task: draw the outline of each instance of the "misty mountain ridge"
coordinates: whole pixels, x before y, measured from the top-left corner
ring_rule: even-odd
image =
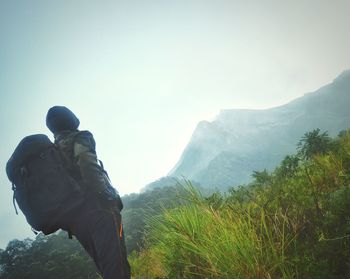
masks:
[[[251,175],[254,170],[273,170],[285,156],[296,152],[296,144],[306,132],[319,128],[323,131],[328,131],[329,135],[334,136],[342,130],[350,128],[350,70],[346,70],[331,83],[322,87],[316,91],[307,94],[284,105],[268,109],[259,110],[247,109],[232,109],[222,110],[214,121],[201,121],[197,126],[179,161],[169,173],[170,177],[185,178],[198,182],[202,187],[211,188],[226,189],[226,187],[247,183],[251,180]],[[151,183],[144,188],[152,188],[163,185],[159,179],[155,184]],[[163,180],[169,184],[169,179]]]

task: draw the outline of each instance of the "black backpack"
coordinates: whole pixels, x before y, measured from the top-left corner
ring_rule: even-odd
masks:
[[[60,151],[56,145],[52,143],[46,135],[41,134],[37,134],[26,137],[19,143],[10,159],[7,163],[6,168],[7,175],[12,184],[12,188],[14,192],[14,206],[16,201],[19,207],[34,230],[41,231],[46,235],[54,232],[61,228],[65,215],[77,207],[83,202],[85,193],[77,181],[72,178],[65,166]]]

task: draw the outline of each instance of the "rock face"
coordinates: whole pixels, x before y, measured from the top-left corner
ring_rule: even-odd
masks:
[[[282,106],[264,110],[250,110],[234,109],[221,111],[214,122],[203,121],[198,124],[177,165],[170,171],[169,176],[178,177],[184,177],[199,182],[202,186],[223,189],[227,187],[249,182],[252,170],[274,169],[286,155],[295,153],[297,143],[306,132],[319,128],[323,131],[327,131],[332,136],[337,135],[339,131],[350,128],[350,70],[346,70],[331,83],[314,92],[306,94],[302,97]]]

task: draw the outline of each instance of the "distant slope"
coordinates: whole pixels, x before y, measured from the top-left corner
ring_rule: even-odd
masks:
[[[227,187],[248,182],[253,170],[272,169],[282,160],[285,155],[295,152],[296,144],[305,132],[318,128],[328,131],[330,135],[335,136],[339,131],[350,127],[350,69],[343,73],[330,84],[323,87],[313,93],[309,93],[283,106],[264,110],[244,110],[240,109],[222,110],[214,122],[203,121],[198,124],[192,136],[179,161],[168,175],[174,177],[185,177],[198,182],[205,187],[217,187],[223,189]]]

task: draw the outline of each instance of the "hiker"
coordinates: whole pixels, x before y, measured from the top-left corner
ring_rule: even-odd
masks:
[[[85,193],[83,200],[77,207],[67,212],[61,220],[62,229],[67,231],[70,235],[74,235],[92,258],[104,279],[126,279],[130,278],[130,268],[127,258],[121,216],[120,212],[124,206],[115,188],[113,188],[106,172],[103,168],[102,162],[98,161],[95,146],[95,142],[92,134],[88,131],[79,131],[78,129],[80,122],[73,112],[63,106],[54,106],[48,110],[46,118],[46,124],[49,129],[54,135],[55,143],[59,148],[70,174],[76,179],[83,188]]]

